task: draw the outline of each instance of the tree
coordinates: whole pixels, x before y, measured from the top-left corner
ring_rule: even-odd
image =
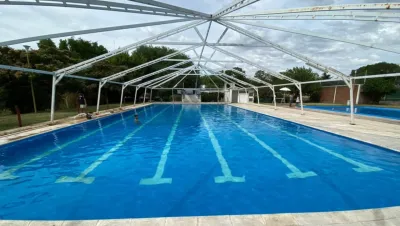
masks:
[[[396,80],[392,76],[387,78],[380,78],[366,79],[364,84],[362,87],[362,92],[374,103],[379,103],[382,97],[388,94],[390,94],[396,91]],[[400,66],[397,64],[388,63],[384,62],[381,62],[376,64],[363,66],[351,72],[353,76],[358,76],[379,74],[398,73],[400,72]]]
[[[267,82],[270,83],[274,82],[273,81],[273,76],[267,73],[266,73],[262,70],[258,70],[255,74],[255,76],[254,77]]]
[[[331,75],[326,73],[325,71],[320,78],[322,80],[326,80],[331,79]]]
[[[293,68],[281,73],[291,78],[300,82],[308,81],[312,81],[319,80],[320,78],[318,74],[314,72],[313,72],[311,68],[299,67],[295,67]],[[311,84],[303,84],[302,87],[302,91],[303,95],[308,95],[310,96],[310,100],[315,102],[319,102],[321,89],[321,85],[318,83],[313,83]]]
[[[39,49],[55,48],[56,48],[56,46],[54,42],[50,39],[42,39],[44,40],[40,40],[38,44]]]

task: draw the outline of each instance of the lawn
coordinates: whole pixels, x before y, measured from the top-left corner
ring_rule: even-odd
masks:
[[[26,126],[38,123],[46,122],[50,120],[50,114],[49,110],[44,112],[33,113],[21,114],[22,126]],[[0,131],[16,128],[18,127],[17,115],[9,113],[4,113],[0,115]],[[70,109],[66,110],[60,110],[55,112],[55,120],[69,117],[77,115],[77,109]],[[119,107],[119,104],[111,104],[107,105],[100,105],[100,110],[105,110]],[[96,106],[88,106],[87,111],[90,112],[96,112]],[[129,105],[128,103],[124,105]]]

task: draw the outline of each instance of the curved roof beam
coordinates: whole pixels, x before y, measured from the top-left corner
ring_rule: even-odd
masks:
[[[238,83],[221,76],[222,73],[218,73],[210,69],[211,70],[208,70],[205,68],[200,64],[199,67],[199,69],[202,69],[200,70],[207,74],[208,73],[215,75],[217,78],[225,83],[234,83],[236,87],[237,86],[242,88],[246,88],[245,87],[239,84]]]
[[[306,13],[300,13],[296,14],[294,13],[274,14],[270,14],[240,15],[235,15],[222,17],[221,19],[240,20],[345,20],[364,21],[385,22],[389,22],[400,23],[400,13],[376,12],[365,12],[343,11],[334,11],[336,12],[322,11],[324,12]]]
[[[76,8],[98,10],[112,11],[129,13],[144,14],[154,15],[161,16],[182,17],[189,18],[208,18],[211,16],[200,16],[196,14],[187,13],[183,13],[180,11],[153,7],[143,6],[113,2],[106,1],[92,0],[43,0],[21,1],[8,0],[4,1],[0,1],[0,5],[19,5],[40,6],[63,7],[72,8]]]
[[[243,47],[270,47],[263,44],[249,44],[231,43],[207,43],[207,45],[214,46],[226,46]],[[204,43],[200,42],[180,42],[174,41],[172,42],[167,41],[163,42],[151,42],[147,44],[158,45],[201,45]]]
[[[253,62],[237,55],[222,49],[217,47],[211,47],[210,45],[210,48],[212,48],[224,54],[237,59],[243,62],[253,66],[259,69],[263,70],[269,74],[277,78],[289,81],[294,83],[298,83],[298,81],[291,78],[282,74],[269,69]]]
[[[45,39],[49,39],[56,38],[71,36],[87,34],[111,31],[129,29],[143,27],[160,25],[165,24],[177,23],[190,21],[190,19],[177,19],[175,20],[159,21],[155,22],[126,25],[109,27],[93,29],[90,29],[78,31],[66,32],[51,34],[31,37],[0,42],[0,46],[5,46],[18,44],[23,43]]]
[[[189,70],[190,70],[196,66],[193,65],[191,66],[183,69],[183,70],[175,72],[175,74],[166,80],[162,81],[161,83],[155,84],[151,84],[151,86],[149,85],[148,87],[152,88],[156,88],[177,77]]]
[[[242,28],[232,24],[228,22],[218,21],[218,23],[219,23],[246,36],[265,44],[270,45],[274,48],[278,50],[294,57],[307,63],[314,65],[314,67],[317,67],[322,69],[332,74],[340,77],[345,81],[348,86],[349,84],[349,77],[343,73],[333,68],[326,66],[311,58],[305,56],[299,53],[294,51],[275,43],[265,39]],[[213,48],[219,48],[217,47],[210,47]]]
[[[201,45],[197,45],[195,46],[189,47],[181,50],[164,56],[148,62],[142,64],[129,69],[123,71],[106,77],[101,80],[105,81],[109,81],[114,80],[121,77],[125,76],[125,75],[134,71],[139,70],[148,66],[152,65],[170,58],[175,56],[186,52],[194,49],[200,46]],[[173,67],[169,67],[167,68],[171,68]]]
[[[187,24],[181,26],[167,31],[145,39],[135,43],[128,45],[98,56],[84,61],[74,65],[56,71],[56,75],[58,82],[66,74],[70,74],[84,69],[89,67],[95,63],[102,61],[111,57],[119,54],[136,48],[145,44],[159,40],[181,32],[186,30],[197,26],[206,22],[208,22],[204,20],[200,21],[197,21]]]
[[[314,37],[330,40],[347,43],[372,48],[394,53],[399,54],[400,54],[400,51],[397,51],[387,47],[376,45],[368,43],[359,42],[341,38],[337,38],[330,35],[325,35],[310,31],[306,30],[300,30],[290,29],[274,26],[262,24],[256,23],[258,24],[240,21],[231,21],[233,22],[247,25],[275,30],[292,33],[297,34]]]
[[[336,11],[359,10],[400,10],[400,2],[398,3],[373,3],[365,4],[367,3],[355,4],[330,5],[324,6],[317,6],[297,8],[282,9],[246,13],[240,14],[241,16],[268,15],[285,14],[292,13],[296,14],[300,13],[311,12],[316,13],[314,12],[332,11]],[[234,16],[239,16],[237,15],[231,15]]]
[[[260,0],[237,0],[235,1],[234,1],[228,5],[222,8],[213,14],[212,17],[213,19],[217,19],[223,16],[238,10],[244,7],[259,1]]]
[[[144,79],[160,73],[167,71],[169,71],[170,68],[174,68],[191,62],[191,60],[186,60],[188,61],[178,63],[165,68],[159,70],[142,76],[131,80],[124,83],[126,85],[130,85],[139,81],[142,81]],[[182,70],[181,67],[180,70]],[[177,72],[172,72],[175,73]]]
[[[212,15],[208,14],[202,12],[189,9],[173,5],[156,1],[152,0],[128,0],[130,1],[148,5],[150,5],[163,8],[181,12],[182,13],[200,16],[206,18],[210,18],[211,16]]]
[[[235,81],[240,84],[247,86],[249,86],[254,88],[255,87],[254,85],[236,78],[232,76],[228,75],[224,72],[223,73],[219,73],[219,75],[230,79]],[[227,69],[242,75],[246,77],[248,76],[244,73],[233,68],[231,69]],[[210,63],[212,63],[219,66],[220,67],[224,70],[227,68],[223,65],[218,63],[212,62]],[[208,67],[204,65],[202,65],[200,66],[214,73],[217,73]],[[206,57],[205,59],[207,59]]]

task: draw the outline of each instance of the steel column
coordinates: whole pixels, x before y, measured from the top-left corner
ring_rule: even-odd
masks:
[[[302,90],[301,84],[297,84],[299,85],[296,85],[299,90],[300,101],[301,109],[301,114],[304,115],[303,103]]]
[[[137,92],[140,87],[136,86],[134,100],[134,107],[136,104]]]
[[[335,104],[336,96],[337,86],[335,86],[334,95],[333,100],[333,104]]]
[[[96,111],[97,115],[99,113],[99,109],[101,94],[101,90],[105,83],[106,82],[101,82],[100,80],[98,90],[97,105]]]
[[[353,87],[353,81],[350,77],[349,81],[350,87],[349,85],[350,95],[350,123],[351,125],[355,125],[354,118],[354,108]]]
[[[259,94],[258,87],[256,90],[257,94],[258,106],[260,104],[259,99],[260,99]]]
[[[275,87],[274,86],[272,87],[273,95],[274,109],[275,110],[277,110],[276,101]]]
[[[124,85],[122,85],[121,93],[120,104],[120,108],[122,108],[123,101],[124,91],[124,89],[127,87]]]
[[[147,91],[147,88],[145,88],[144,96],[143,100],[143,104],[145,104],[146,95]]]
[[[51,112],[50,121],[53,122],[54,120],[55,104],[56,87],[56,76],[54,75],[53,74],[52,85],[51,102]]]

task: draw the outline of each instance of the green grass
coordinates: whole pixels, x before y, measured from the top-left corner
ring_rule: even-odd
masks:
[[[46,122],[50,120],[50,114],[49,111],[34,113],[21,114],[22,126],[27,126],[35,124],[40,123]],[[4,112],[0,116],[0,131],[16,128],[18,127],[17,114],[13,114]],[[77,109],[69,109],[65,110],[59,110],[55,112],[55,118],[56,120],[65,118],[77,115]],[[100,105],[100,110],[104,110],[116,108],[119,108],[119,104],[110,104],[108,105]],[[88,106],[87,112],[96,112],[96,106]],[[128,103],[124,106],[129,105]]]

